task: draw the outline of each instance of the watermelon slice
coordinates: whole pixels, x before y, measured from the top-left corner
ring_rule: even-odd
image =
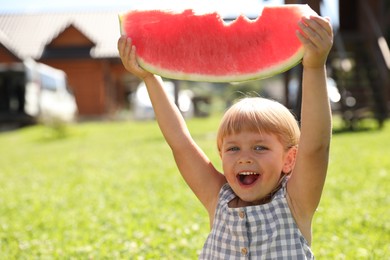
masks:
[[[184,80],[216,82],[228,82],[243,81],[268,77],[287,70],[299,63],[303,55],[303,48],[295,33],[302,16],[308,16],[316,13],[307,5],[266,6],[257,19],[251,20],[242,15],[232,22],[226,24],[218,13],[196,14],[191,10],[186,10],[180,13],[160,10],[131,11],[120,16],[121,33],[131,38],[133,43],[137,48],[137,55],[140,66],[153,73],[168,78]]]

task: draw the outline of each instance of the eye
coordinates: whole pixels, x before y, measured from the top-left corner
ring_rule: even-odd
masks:
[[[240,150],[239,147],[235,146],[234,146],[230,147],[226,150],[230,152],[238,151]]]
[[[256,145],[255,147],[254,145],[254,150],[257,151],[264,151],[269,149],[265,147],[260,145]]]

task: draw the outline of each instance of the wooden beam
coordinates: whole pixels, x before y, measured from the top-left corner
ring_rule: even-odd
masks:
[[[322,1],[323,0],[285,0],[285,4],[307,4],[315,11],[319,14],[320,14],[320,5]]]

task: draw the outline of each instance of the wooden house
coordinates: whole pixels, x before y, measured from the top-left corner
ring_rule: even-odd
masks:
[[[0,15],[0,63],[7,63],[20,62],[27,58],[31,58],[37,61],[65,71],[68,77],[68,82],[75,95],[80,116],[87,117],[109,115],[125,106],[127,96],[136,83],[134,77],[125,71],[118,57],[116,40],[120,37],[118,14],[114,12],[98,12],[96,13],[58,13],[4,14]]]

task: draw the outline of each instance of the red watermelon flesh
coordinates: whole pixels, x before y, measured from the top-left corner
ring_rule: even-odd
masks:
[[[226,24],[218,13],[214,13],[198,15],[191,10],[186,10],[180,13],[159,10],[137,11],[132,11],[120,16],[121,33],[130,37],[137,48],[138,63],[144,68],[158,75],[168,78],[185,80],[219,82],[242,81],[268,77],[287,70],[301,61],[303,54],[303,47],[296,35],[297,24],[301,17],[316,14],[308,5],[284,5],[265,7],[259,17],[255,20],[251,20],[242,15],[232,22]]]

